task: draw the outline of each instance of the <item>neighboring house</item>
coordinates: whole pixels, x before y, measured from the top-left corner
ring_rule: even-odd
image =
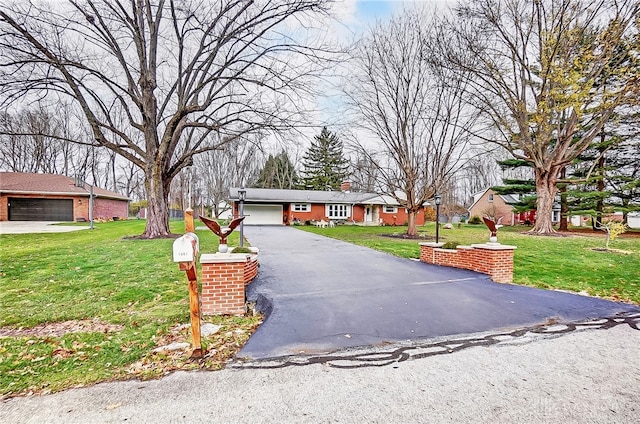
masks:
[[[640,212],[629,212],[627,216],[627,225],[631,228],[636,229],[640,229]]]
[[[82,187],[76,186],[74,179],[63,175],[26,173],[0,172],[0,221],[89,221],[89,184]],[[93,219],[128,218],[128,198],[117,193],[99,188],[94,186]]]
[[[295,222],[320,221],[341,221],[364,225],[405,225],[407,221],[407,214],[406,209],[402,207],[390,196],[373,193],[350,192],[349,185],[343,184],[342,191],[321,191],[247,188],[243,205],[246,225],[262,225],[267,224],[290,225]],[[238,214],[238,188],[231,188],[230,193],[230,198],[233,203],[234,214]],[[416,225],[424,225],[424,208],[416,216]]]
[[[480,192],[473,194],[473,203],[469,208],[470,216],[489,216],[495,218],[496,220],[501,219],[500,223],[503,225],[515,225],[522,224],[531,225],[535,224],[536,218],[536,211],[532,210],[524,212],[516,212],[511,205],[518,202],[518,196],[513,194],[501,195],[490,188],[488,188]],[[552,222],[557,223],[560,221],[560,205],[555,203],[552,212]]]

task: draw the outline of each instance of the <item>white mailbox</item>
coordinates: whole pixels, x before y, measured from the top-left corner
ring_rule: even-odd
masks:
[[[175,240],[173,244],[173,262],[190,262],[195,261],[197,255],[199,251],[199,241],[197,235],[193,233],[187,233]]]

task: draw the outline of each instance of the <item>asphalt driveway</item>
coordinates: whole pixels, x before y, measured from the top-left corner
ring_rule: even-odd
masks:
[[[258,276],[248,288],[248,300],[257,302],[259,309],[267,314],[266,320],[248,342],[238,356],[257,359],[303,354],[325,353],[349,347],[366,346],[529,326],[553,320],[568,322],[614,316],[619,313],[640,311],[636,306],[566,293],[505,284],[494,283],[485,275],[469,271],[437,266],[400,258],[373,250],[284,226],[245,226],[245,235],[252,245],[260,249],[260,268]]]

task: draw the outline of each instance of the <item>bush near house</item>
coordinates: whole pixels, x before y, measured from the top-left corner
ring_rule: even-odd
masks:
[[[483,223],[482,219],[478,216],[473,216],[469,219],[468,224],[476,225],[481,224]]]

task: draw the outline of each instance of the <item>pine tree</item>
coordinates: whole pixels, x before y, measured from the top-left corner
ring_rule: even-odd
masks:
[[[324,127],[319,135],[314,137],[314,140],[303,158],[304,174],[304,182],[305,188],[315,190],[338,190],[341,184],[348,175],[348,163],[343,154],[343,143],[339,140],[337,136]]]
[[[608,213],[615,211],[623,212],[625,223],[628,212],[640,210],[640,141],[632,136],[621,136],[613,133],[605,135],[587,151],[579,157],[579,161],[574,164],[575,170],[573,174],[582,184],[576,184],[569,193],[570,197],[570,210],[576,214],[590,215],[594,218],[592,224],[594,228],[602,226],[602,217]]]
[[[503,178],[503,185],[491,187],[495,192],[502,195],[507,194],[515,194],[522,195],[517,203],[511,204],[516,212],[524,212],[536,209],[536,198],[535,194],[536,188],[534,179],[529,179]],[[503,171],[507,169],[515,169],[523,167],[527,168],[531,168],[531,164],[527,161],[516,159],[508,159],[506,160],[497,161]]]
[[[298,175],[293,164],[286,151],[282,150],[277,156],[270,155],[260,173],[257,182],[253,185],[258,188],[294,189],[299,187],[300,184]]]

